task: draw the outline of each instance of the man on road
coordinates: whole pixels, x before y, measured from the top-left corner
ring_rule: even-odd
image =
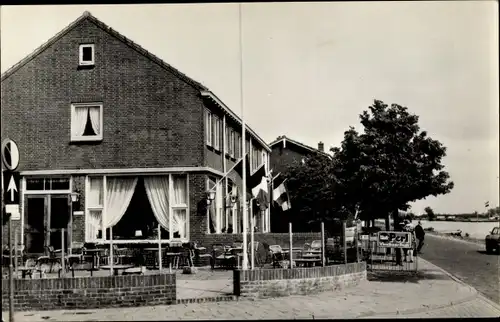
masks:
[[[424,244],[424,240],[425,232],[421,225],[421,223],[419,220],[417,225],[414,229],[415,236],[418,241],[418,245],[416,250],[416,254],[420,253],[422,248]]]

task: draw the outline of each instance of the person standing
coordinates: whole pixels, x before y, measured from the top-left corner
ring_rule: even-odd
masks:
[[[418,223],[414,230],[416,239],[418,240],[418,243],[415,254],[419,254],[424,244],[425,231],[424,230],[422,226],[420,221],[418,221]]]

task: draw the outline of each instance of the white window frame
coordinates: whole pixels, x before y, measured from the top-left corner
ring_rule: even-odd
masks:
[[[161,243],[174,242],[185,242],[189,241],[190,235],[190,207],[189,196],[190,198],[189,174],[177,174],[169,173],[167,174],[161,174],[161,176],[169,176],[169,196],[173,196],[173,176],[185,175],[187,182],[187,204],[172,204],[169,197],[169,214],[170,218],[169,223],[169,239],[162,238]],[[173,209],[186,209],[186,236],[178,238],[173,238],[172,223]],[[126,176],[149,176],[152,174],[145,174],[137,173],[135,174],[119,174],[87,175],[85,179],[85,197],[87,196],[90,189],[90,178],[92,177],[103,178],[103,195],[102,216],[106,217],[106,192],[107,178],[115,176],[123,177]],[[158,243],[158,238],[153,239],[127,240],[113,240],[113,244],[126,244],[149,243]],[[102,207],[89,207],[89,205],[86,198],[85,199],[85,222],[87,223],[90,210],[100,210]],[[103,244],[109,244],[110,240],[106,239],[106,232],[103,231],[100,239],[92,241]],[[84,236],[86,241],[87,231],[85,224]]]
[[[23,178],[24,180],[23,189],[24,187],[23,195],[35,195],[56,194],[68,194],[72,192],[73,190],[73,180],[72,176],[66,177],[68,176],[63,176],[62,178],[69,178],[69,189],[59,190],[30,190],[26,189],[27,187],[28,182],[26,182],[30,179],[44,179],[44,188],[45,186],[45,180],[48,179],[54,179],[61,178],[60,176],[27,176]]]
[[[84,238],[85,242],[100,242],[102,243],[105,239],[105,232],[102,231],[101,238],[96,237],[91,240],[87,239],[87,223],[90,216],[90,211],[101,211],[101,227],[97,230],[102,229],[102,219],[104,215],[104,205],[105,201],[104,190],[105,186],[104,181],[106,181],[105,176],[99,175],[93,175],[91,176],[86,176],[85,181],[85,213]],[[89,193],[90,189],[90,182],[91,178],[97,178],[102,179],[103,199],[102,205],[94,206],[90,206],[88,200]]]
[[[212,114],[207,108],[205,111],[205,127],[206,143],[208,146],[212,146],[212,135],[213,137],[212,130],[213,125],[212,122]]]
[[[81,44],[79,47],[79,65],[82,66],[91,66],[95,65],[95,48],[94,44]],[[92,57],[90,61],[87,61],[83,60],[83,49],[85,48],[91,48],[92,52]]]
[[[214,125],[213,130],[213,148],[217,150],[220,150],[220,137],[221,121],[219,117],[215,115],[212,115]]]
[[[103,125],[103,103],[96,102],[94,103],[72,103],[71,106],[70,124],[70,128],[72,128],[73,116],[75,112],[76,108],[93,107],[99,107],[100,110],[99,123],[100,130],[98,134],[91,136],[73,136],[70,129],[71,142],[95,141],[101,141],[103,138],[103,134],[104,130]]]

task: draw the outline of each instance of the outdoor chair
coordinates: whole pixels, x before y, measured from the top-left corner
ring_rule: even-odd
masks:
[[[73,243],[71,247],[72,253],[65,256],[69,266],[71,267],[74,262],[79,263],[83,261],[83,249],[84,251],[83,243]]]
[[[321,240],[314,240],[311,244],[311,249],[314,250],[321,250],[321,246],[322,246]]]
[[[47,262],[50,266],[49,272],[52,272],[53,266],[55,264],[57,264],[61,265],[61,269],[62,269],[63,261],[62,254],[62,250],[58,249],[57,250],[52,246],[45,246],[46,251],[48,254],[48,256],[44,256],[39,258],[38,260],[47,261]],[[67,264],[67,261],[65,261],[65,264]]]
[[[279,245],[270,245],[269,247],[269,251],[271,254],[271,258],[273,266],[273,268],[280,265],[279,263],[284,260],[283,252],[281,246]]]
[[[27,259],[24,266],[19,268],[21,272],[23,280],[27,276],[29,276],[31,280],[36,272],[40,273],[40,278],[42,278],[44,274],[44,272],[40,267],[38,262],[32,259]]]
[[[225,247],[221,244],[216,244],[212,245],[211,268],[214,270],[218,262],[219,263],[223,264],[221,266],[225,267],[226,265],[226,251]]]
[[[201,247],[195,243],[193,251],[194,251],[194,259],[195,259],[197,264],[200,265],[204,261],[203,259],[208,257],[211,265],[212,259],[212,254],[211,252],[207,252],[207,250],[205,247]]]

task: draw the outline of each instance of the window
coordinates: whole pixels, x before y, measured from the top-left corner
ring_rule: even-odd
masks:
[[[214,115],[213,116],[213,147],[218,150],[220,149],[220,138],[221,126],[221,122],[220,118]]]
[[[212,146],[212,115],[210,111],[206,109],[205,114],[205,127],[206,143],[208,146]]]
[[[71,182],[70,178],[66,177],[54,178],[33,178],[26,178],[26,190],[29,191],[71,191]]]
[[[94,65],[94,56],[95,58],[94,51],[94,44],[81,44],[79,48],[79,65],[82,66],[90,66]]]
[[[235,157],[237,158],[241,158],[241,137],[239,133],[235,132],[234,138],[235,142]]]
[[[71,141],[93,141],[102,140],[103,136],[103,105],[100,103],[76,103],[71,105]]]
[[[231,128],[230,135],[230,153],[231,157],[234,157],[236,153],[235,137],[235,133]]]
[[[223,192],[222,186],[222,182],[216,183],[218,180],[215,178],[209,178],[207,183],[208,189],[215,189],[215,200],[212,201],[209,206],[208,216],[207,221],[208,219],[208,233],[216,233],[220,234],[224,228],[223,223],[223,216],[222,214],[224,209],[223,198],[222,192]]]
[[[103,177],[88,177],[88,188],[86,196],[86,201],[88,213],[85,225],[85,240],[89,242],[95,242],[100,238],[99,233],[102,229],[102,216],[104,201]]]
[[[110,240],[110,226],[113,227],[113,239],[117,242],[137,239],[152,240],[158,240],[158,227],[160,226],[162,239],[188,239],[189,232],[188,176],[179,174],[164,174],[166,175],[144,176],[91,176],[87,178],[85,204],[86,208],[85,241]],[[102,234],[103,229],[103,217],[106,222],[106,234]]]

